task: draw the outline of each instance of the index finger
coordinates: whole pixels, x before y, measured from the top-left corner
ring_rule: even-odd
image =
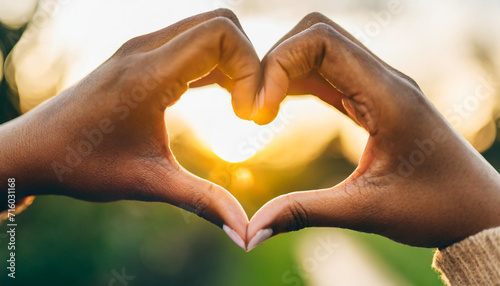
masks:
[[[381,100],[384,94],[384,88],[390,77],[386,68],[366,51],[348,39],[329,25],[322,23],[318,23],[303,31],[292,36],[284,41],[268,54],[264,66],[264,83],[259,95],[259,112],[256,118],[259,123],[266,123],[273,119],[280,104],[286,96],[291,79],[299,77],[316,69],[334,88],[341,92],[358,113],[356,117],[361,120],[361,124],[371,132],[369,124],[373,123],[372,117],[378,112],[375,102]]]
[[[168,92],[166,101],[170,104],[177,100],[187,88],[189,83],[202,77],[217,67],[233,81],[231,90],[233,107],[237,116],[249,120],[253,112],[255,96],[260,82],[261,72],[260,61],[252,45],[248,39],[234,23],[226,18],[218,17],[201,24],[181,34],[162,46],[152,51],[148,52],[146,62],[157,66],[155,73],[162,78],[161,90]]]
[[[419,89],[418,85],[413,79],[399,71],[394,68],[381,59],[369,49],[355,37],[347,31],[334,21],[322,14],[318,12],[312,12],[307,15],[290,31],[284,36],[276,43],[272,47],[266,55],[263,60],[264,62],[268,54],[274,50],[277,47],[284,41],[293,36],[309,28],[316,24],[321,23],[327,24],[337,31],[342,35],[357,45],[371,55],[375,59],[381,63],[384,66],[398,75],[407,80],[413,85]]]
[[[216,10],[210,11],[192,16],[175,23],[171,25],[156,31],[136,37],[128,41],[120,48],[120,52],[124,53],[131,52],[143,52],[155,49],[165,44],[182,33],[200,24],[218,17],[224,17],[232,21],[245,36],[246,35],[236,15],[230,9],[221,8]]]

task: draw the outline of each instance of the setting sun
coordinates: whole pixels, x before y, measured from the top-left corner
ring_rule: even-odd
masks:
[[[222,123],[221,128],[214,130],[210,139],[211,150],[220,158],[228,162],[241,162],[247,160],[258,152],[258,147],[251,146],[252,139],[255,139],[255,133],[257,126],[251,122],[248,122],[232,118]]]
[[[225,161],[233,163],[247,160],[269,145],[273,141],[276,132],[272,132],[268,131],[269,127],[263,126],[259,126],[252,122],[243,120],[237,117],[232,109],[230,95],[224,90],[217,86],[211,86],[197,89],[190,89],[171,110],[180,114],[187,123],[194,128],[195,133],[207,146],[212,152]],[[205,107],[210,106],[210,111]]]

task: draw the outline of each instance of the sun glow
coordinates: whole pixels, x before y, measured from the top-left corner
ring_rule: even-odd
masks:
[[[193,126],[197,136],[220,158],[228,162],[241,162],[250,158],[266,147],[272,140],[275,134],[262,136],[262,132],[266,132],[265,127],[259,126],[252,122],[243,120],[237,117],[232,109],[230,95],[219,87],[215,86],[189,90],[181,99],[181,100],[170,108],[174,112],[179,113],[190,126]]]
[[[256,148],[246,148],[250,146],[252,138],[254,138],[255,126],[252,126],[253,123],[249,122],[233,120],[223,121],[223,125],[212,133],[210,140],[210,145],[213,152],[222,159],[228,162],[242,162],[254,156],[259,150]]]
[[[159,29],[196,13],[213,9],[213,1],[199,0],[199,6],[180,1],[155,1],[149,5],[139,2],[129,1],[119,9],[119,13],[112,13],[114,7],[104,8],[101,0],[66,1],[52,14],[42,24],[29,26],[30,33],[26,33],[22,45],[16,45],[16,51],[4,67],[4,71],[15,83],[20,95],[21,110],[25,112],[77,82],[110,56],[127,39]],[[167,113],[174,112],[188,124],[184,125],[172,120],[169,125],[169,131],[172,135],[187,128],[199,139],[199,148],[226,161],[234,163],[248,160],[254,163],[265,162],[267,167],[271,164],[277,168],[294,164],[306,164],[318,156],[336,136],[340,138],[342,154],[355,165],[366,141],[366,133],[337,112],[332,112],[332,108],[308,98],[301,101],[288,100],[282,104],[282,111],[274,122],[265,126],[258,126],[251,122],[239,119],[232,110],[230,96],[226,91],[215,85],[196,89],[190,89],[177,104],[167,109]],[[429,37],[447,37],[438,41],[428,41],[427,50],[418,51],[427,58],[440,57],[432,74],[417,60],[405,57],[410,51],[402,53],[391,50],[400,47],[391,43],[392,39],[412,34],[422,34],[420,29],[430,30],[417,26],[411,34],[396,25],[388,27],[377,37],[370,38],[369,47],[383,58],[402,66],[429,90],[427,94],[437,107],[476,148],[484,151],[495,139],[492,111],[498,100],[496,96],[486,97],[476,104],[471,97],[477,88],[495,95],[494,86],[475,79],[484,78],[485,72],[469,60],[460,45],[463,34],[433,29]],[[237,13],[260,58],[302,17],[302,13],[284,9],[279,12],[267,8],[267,2],[257,1],[253,4],[262,9],[247,9],[242,5]],[[341,13],[335,17],[355,34],[358,30],[354,23],[364,23],[371,19],[358,19],[349,13],[343,22]],[[471,110],[456,121],[457,115],[453,109],[456,103]],[[438,12],[427,24],[433,27],[449,28],[433,24],[442,22],[442,15]],[[471,23],[450,19],[458,28]],[[0,18],[5,20],[12,11],[3,9]],[[430,51],[446,49],[446,56]],[[478,25],[473,31],[488,30]],[[286,114],[287,109],[294,114],[292,119]],[[492,41],[492,50],[500,44]],[[438,81],[433,80],[436,74],[440,76]],[[92,15],[92,21],[88,21],[88,15]],[[22,0],[27,3],[33,0]],[[25,13],[31,13],[28,8]]]

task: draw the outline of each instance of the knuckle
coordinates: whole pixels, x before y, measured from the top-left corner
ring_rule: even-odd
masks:
[[[420,87],[419,86],[415,80],[409,76],[397,70],[394,70],[395,75],[402,79],[407,81],[410,85],[414,86],[417,90],[421,91]]]
[[[414,80],[399,71],[393,70],[395,71],[390,71],[383,81],[379,83],[384,87],[380,87],[379,90],[383,90],[384,97],[392,99],[388,103],[383,105],[382,113],[391,120],[404,117],[406,122],[412,118],[418,119],[426,115],[421,112],[426,112],[427,101],[422,91]]]
[[[237,21],[237,17],[235,13],[231,10],[227,8],[220,8],[213,11],[216,16],[225,17],[234,21]]]
[[[295,199],[291,195],[287,196],[288,201],[287,206],[288,210],[287,210],[290,217],[288,223],[285,227],[287,231],[293,231],[302,229],[310,226],[309,214],[302,204],[296,199]]]
[[[324,58],[325,50],[325,27],[314,26],[304,32],[306,33],[299,38],[296,38],[282,45],[278,48],[272,51],[266,58],[266,65],[281,66],[289,78],[293,78],[309,72],[314,68],[318,68],[321,64]]]
[[[302,19],[303,24],[310,25],[321,22],[329,21],[330,19],[321,13],[317,12],[312,12],[308,14]]]
[[[339,33],[329,25],[325,23],[321,22],[318,23],[316,23],[310,26],[309,30],[317,35],[322,37],[326,35],[324,34],[328,34],[331,35],[332,33],[337,34]]]
[[[210,25],[212,25],[211,29],[223,30],[225,31],[229,30],[233,30],[235,29],[235,25],[234,22],[229,19],[225,17],[216,17],[210,21]],[[214,30],[210,31],[213,32]]]
[[[142,46],[144,42],[144,37],[142,36],[138,36],[133,38],[132,38],[127,41],[121,45],[116,54],[119,55],[127,55],[132,53],[140,49]]]
[[[198,25],[199,34],[211,35],[212,38],[222,38],[228,35],[232,35],[236,33],[237,29],[236,25],[229,19],[225,17],[216,17],[212,19],[199,26]]]
[[[125,94],[129,94],[130,90],[141,83],[142,75],[141,71],[142,65],[138,58],[138,54],[125,54],[121,55],[117,53],[113,56],[100,67],[93,72],[93,76],[100,79],[100,86],[103,91],[109,92],[108,94],[123,96]]]

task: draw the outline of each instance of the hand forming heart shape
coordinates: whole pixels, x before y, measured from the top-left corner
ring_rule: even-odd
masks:
[[[333,226],[380,234],[401,242],[418,246],[443,247],[488,227],[498,225],[499,212],[496,206],[500,203],[496,191],[500,185],[499,175],[463,138],[454,131],[426,98],[413,80],[386,64],[339,26],[317,12],[307,16],[274,46],[261,62],[232,11],[222,9],[191,17],[159,31],[132,39],[126,43],[107,61],[78,84],[52,100],[10,123],[0,126],[3,133],[0,146],[8,146],[0,152],[0,162],[8,161],[11,154],[24,154],[15,159],[12,168],[0,170],[3,178],[15,177],[25,182],[18,190],[18,195],[59,194],[94,201],[111,201],[125,199],[166,202],[191,211],[224,229],[231,239],[243,249],[250,250],[273,235],[312,226]],[[170,151],[164,117],[165,109],[176,102],[188,87],[201,86],[216,83],[231,92],[234,111],[240,118],[266,125],[276,117],[280,104],[289,94],[313,94],[346,114],[366,129],[370,136],[358,167],[345,181],[329,189],[292,193],[275,198],[262,207],[249,221],[239,202],[226,190],[189,173],[178,164]]]

